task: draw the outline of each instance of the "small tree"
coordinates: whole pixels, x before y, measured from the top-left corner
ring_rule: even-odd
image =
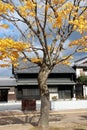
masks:
[[[87,85],[87,76],[81,76],[80,77],[79,76],[77,80],[80,84],[84,85]]]
[[[1,67],[8,66],[9,66],[11,62],[16,67],[18,64],[17,60],[20,56],[20,54],[24,57],[24,61],[26,60],[25,59],[30,62],[32,62],[40,66],[40,70],[38,74],[38,85],[40,90],[41,100],[41,110],[40,119],[38,125],[44,127],[48,127],[49,117],[49,90],[47,84],[47,80],[48,76],[51,72],[55,65],[61,63],[65,64],[69,64],[69,61],[72,56],[76,52],[78,52],[87,51],[87,38],[86,34],[87,28],[87,4],[86,0],[67,0],[69,1],[63,0],[11,0],[1,0],[0,3],[0,18],[6,20],[11,23],[14,24],[23,37],[18,40],[19,41],[12,40],[14,39],[8,38],[0,39],[0,60],[3,60],[9,63],[7,64],[2,64]],[[67,43],[67,41],[71,35],[75,32],[79,32],[80,37],[79,38],[74,40]],[[7,24],[2,24],[1,27],[8,28]],[[29,55],[31,53],[33,52],[34,58]],[[25,31],[22,30],[25,26]],[[23,25],[24,27],[22,28]]]

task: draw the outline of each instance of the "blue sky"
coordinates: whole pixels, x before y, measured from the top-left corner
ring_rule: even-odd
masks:
[[[0,68],[0,77],[11,77],[12,75],[12,73],[11,68]]]
[[[18,39],[19,35],[20,37],[20,34],[17,30],[15,26],[12,26],[14,25],[4,20],[3,19],[0,23],[1,24],[6,24],[10,27],[8,29],[0,28],[0,38],[10,37],[16,39],[14,40]]]

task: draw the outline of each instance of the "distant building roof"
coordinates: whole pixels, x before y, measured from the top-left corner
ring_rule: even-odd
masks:
[[[75,63],[77,63],[87,61],[87,57],[82,57],[84,58],[81,58],[75,61]]]
[[[76,67],[87,68],[87,63],[85,64],[77,64],[75,65]]]
[[[9,87],[3,87],[5,86],[1,87],[0,85],[0,90],[4,90],[2,89],[9,90],[11,88]]]
[[[28,62],[24,63],[26,62],[23,62],[19,64],[21,65],[17,67],[19,68],[14,69],[14,73],[38,73],[40,68],[40,67],[33,63]],[[75,73],[74,69],[71,67],[67,65],[59,64],[57,64],[53,69],[51,73]]]
[[[16,86],[17,85],[16,80],[17,79],[11,78],[0,78],[0,87],[6,86],[5,87],[7,86],[8,87]]]
[[[86,67],[87,69],[87,57],[85,57],[80,59],[76,61],[75,60],[74,66],[79,67],[85,68]]]

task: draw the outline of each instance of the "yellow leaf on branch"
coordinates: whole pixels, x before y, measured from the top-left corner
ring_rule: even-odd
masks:
[[[65,1],[66,0],[52,0],[53,4],[63,4]]]
[[[62,16],[58,17],[60,16],[58,16],[55,21],[54,26],[53,24],[53,28],[59,27],[59,29],[62,25]]]
[[[14,7],[10,4],[5,3],[1,1],[0,2],[0,15],[5,14],[7,14],[8,11],[13,12],[14,12]]]
[[[25,58],[21,61],[26,62],[27,62],[27,59]]]
[[[36,63],[40,62],[41,63],[42,62],[42,58],[31,58],[31,62]]]
[[[10,59],[12,64],[15,64],[15,67],[17,63],[17,59],[20,57],[20,53],[23,53],[21,52],[26,50],[26,52],[28,48],[29,50],[30,45],[26,43],[18,41],[19,42],[12,40],[14,39],[6,38],[4,39],[0,39],[0,60],[5,60],[3,59],[9,58]],[[5,65],[2,65],[3,68]]]
[[[9,25],[5,24],[3,24],[1,25],[0,26],[1,27],[6,29],[9,28]]]
[[[66,65],[70,65],[72,63],[70,61],[66,60],[64,61],[61,62],[61,63]]]
[[[8,64],[0,64],[1,69],[2,68],[11,66]]]

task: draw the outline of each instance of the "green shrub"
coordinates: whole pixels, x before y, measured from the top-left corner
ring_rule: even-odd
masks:
[[[87,76],[80,76],[77,80],[78,82],[84,85],[87,85]]]

